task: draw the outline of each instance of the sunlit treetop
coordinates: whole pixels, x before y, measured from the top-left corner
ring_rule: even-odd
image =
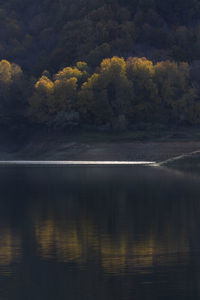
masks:
[[[41,91],[47,92],[51,93],[52,92],[54,87],[54,83],[47,77],[43,75],[37,82],[35,85],[36,90]]]
[[[133,58],[129,58],[127,61],[127,67],[130,71],[131,68],[133,72],[149,72],[149,74],[153,74],[154,73],[154,69],[153,62],[145,58],[146,57],[140,58],[135,57]]]
[[[17,65],[6,60],[1,60],[0,63],[0,81],[6,83],[10,83],[14,80],[18,78],[22,75],[22,72],[21,68]]]
[[[56,80],[67,79],[74,77],[76,78],[80,78],[82,75],[82,71],[81,71],[77,68],[65,67],[67,68],[65,68],[57,73],[55,76],[55,78]]]
[[[89,70],[87,63],[82,61],[80,61],[76,63],[76,67],[79,68],[77,69],[83,72],[84,71],[88,72],[88,68]]]
[[[124,58],[120,58],[115,56],[116,57],[104,59],[102,62],[100,66],[101,73],[109,71],[112,72],[119,73],[123,71],[125,71],[126,64]]]

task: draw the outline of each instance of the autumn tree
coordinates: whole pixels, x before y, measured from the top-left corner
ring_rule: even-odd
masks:
[[[44,76],[43,76],[36,82],[34,92],[32,96],[29,100],[29,114],[32,118],[35,121],[41,123],[46,123],[48,120],[50,116],[53,99],[54,85],[54,84],[48,77]]]
[[[0,103],[1,115],[2,119],[10,118],[13,114],[17,115],[19,111],[20,108],[21,110],[25,100],[24,97],[24,87],[25,89],[24,82],[23,73],[20,67],[14,63],[10,63],[9,61],[5,60],[1,60],[0,63]]]
[[[142,58],[133,57],[126,60],[117,56],[105,59],[91,76],[89,66],[84,62],[78,62],[75,66],[62,69],[52,77],[48,71],[44,71],[40,79],[35,83],[33,95],[29,98],[29,114],[36,122],[47,125],[51,124],[55,124],[64,128],[66,124],[74,120],[79,121],[79,113],[81,117],[81,122],[96,126],[108,124],[114,129],[121,130],[126,129],[128,124],[144,122],[174,124],[186,123],[195,124],[200,124],[200,111],[198,86],[192,78],[192,74],[187,63],[177,63],[170,61],[162,61],[155,64],[144,57]],[[9,86],[9,82],[12,81],[12,72],[17,73],[17,67],[13,65],[13,70],[11,73],[8,61],[2,64],[2,81]]]
[[[128,79],[126,75],[126,64],[124,58],[114,57],[110,59],[104,59],[100,66],[99,73],[94,74],[89,78],[87,82],[82,85],[81,91],[79,95],[79,103],[80,109],[87,120],[92,119],[95,123],[100,124],[107,122],[111,122],[112,126],[121,128],[125,126],[126,118],[126,114],[128,110],[130,102],[131,96],[131,83]]]
[[[186,119],[187,109],[190,100],[191,104],[195,96],[195,92],[193,88],[190,83],[189,74],[189,65],[186,63],[177,63],[169,61],[160,62],[155,65],[155,74],[154,78],[158,88],[158,93],[161,103],[161,109],[160,113],[166,121],[171,122],[178,122]]]
[[[77,95],[78,89],[81,85],[88,77],[88,65],[84,62],[77,62],[76,67],[67,67],[61,70],[53,76],[53,80],[51,80],[49,74],[47,74],[48,76],[43,75],[40,79],[36,82],[33,95],[29,100],[30,106],[29,113],[37,122],[42,123],[47,123],[53,118],[61,111],[66,112],[71,112],[72,110],[76,110],[77,102]]]
[[[129,58],[126,63],[127,77],[132,83],[132,89],[131,108],[129,111],[129,116],[133,122],[142,121],[149,121],[155,118],[156,109],[158,104],[159,104],[158,93],[157,87],[154,81],[154,76],[155,72],[153,63],[149,60],[143,57],[144,58]]]

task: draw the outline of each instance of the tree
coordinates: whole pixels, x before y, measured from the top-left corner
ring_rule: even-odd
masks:
[[[88,76],[86,70],[81,71],[76,67],[66,67],[53,76],[54,80],[49,79],[49,73],[48,77],[44,75],[36,82],[33,95],[29,101],[30,106],[29,113],[33,118],[35,120],[40,123],[48,123],[50,119],[60,112],[68,112],[76,108],[78,81],[81,83],[81,81],[83,78]],[[86,64],[80,62],[76,64],[81,68],[86,69]]]
[[[24,99],[23,91],[24,87],[24,81],[22,69],[17,65],[6,60],[1,60],[0,63],[0,106],[2,118],[7,117],[15,113],[17,116],[19,108],[23,109],[22,108],[23,103]]]
[[[134,121],[150,121],[155,118],[155,115],[158,103],[159,103],[157,86],[154,81],[154,76],[155,70],[152,62],[143,57],[144,58],[129,58],[126,63],[127,77],[132,83],[132,90],[133,88],[132,95],[131,108],[129,112],[129,117]]]
[[[79,86],[83,84],[82,83],[86,81],[89,76],[89,69],[87,63],[82,61],[80,61],[76,63],[76,66],[72,67],[67,67],[58,72],[54,77],[54,80],[61,80],[65,79],[67,80],[71,78],[76,78]]]
[[[29,100],[29,110],[28,112],[30,116],[31,116],[33,120],[39,123],[46,123],[50,117],[50,113],[53,100],[54,84],[48,77],[44,76],[43,76],[36,82],[34,92],[32,96]]]
[[[158,87],[158,92],[161,103],[161,112],[163,109],[163,115],[165,119],[169,122],[179,122],[181,117],[184,112],[184,108],[186,105],[186,99],[185,95],[191,94],[191,88],[189,77],[189,65],[186,63],[177,63],[169,61],[160,62],[155,65],[155,81]]]
[[[131,83],[128,79],[126,75],[126,64],[124,58],[114,57],[110,59],[104,59],[100,66],[99,73],[94,74],[89,78],[87,82],[83,84],[79,96],[79,107],[83,114],[89,122],[93,121],[98,124],[102,124],[107,122],[111,122],[113,127],[118,127],[118,121],[122,119],[121,115],[125,117],[129,106],[131,95],[130,96],[131,88]]]

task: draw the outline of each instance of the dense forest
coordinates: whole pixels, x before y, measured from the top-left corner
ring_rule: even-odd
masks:
[[[55,1],[49,0],[12,0],[4,1],[0,0],[0,116],[0,128],[18,129],[29,126],[40,126],[56,129],[61,129],[87,126],[109,130],[125,130],[141,123],[192,125],[200,124],[200,0],[62,0]]]

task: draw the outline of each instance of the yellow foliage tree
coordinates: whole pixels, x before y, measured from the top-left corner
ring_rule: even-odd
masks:
[[[40,123],[44,123],[48,121],[50,114],[50,109],[52,105],[54,88],[54,83],[48,78],[49,77],[43,76],[36,82],[35,86],[35,90],[32,97],[29,100],[29,113],[33,118],[36,121]]]
[[[77,68],[65,67],[67,68],[65,68],[57,73],[54,77],[55,80],[59,80],[72,78],[73,77],[77,78],[81,78],[82,74],[82,72]]]
[[[6,60],[1,60],[0,63],[0,83],[5,84],[9,84],[13,82],[13,81],[17,79],[22,75],[22,71],[20,67],[17,65]]]
[[[22,86],[23,84],[21,79],[22,79],[23,72],[19,66],[6,60],[1,60],[0,63],[0,105],[1,113],[5,115],[11,115],[15,110],[15,114],[17,114],[16,109],[18,109],[16,106],[21,107],[23,101],[22,90]]]
[[[191,88],[189,81],[189,65],[186,63],[181,63],[179,64],[174,62],[168,61],[163,61],[165,62],[160,62],[155,65],[155,81],[158,87],[158,91],[161,103],[161,107],[163,110],[163,115],[169,120],[175,121],[179,121],[180,116],[184,114],[185,108],[187,105],[187,99],[186,95],[193,94],[195,93],[190,90]]]
[[[129,58],[126,63],[126,67],[128,79],[132,82],[132,89],[133,87],[132,96],[131,109],[129,114],[130,118],[132,118],[138,121],[149,121],[151,117],[156,117],[154,116],[156,109],[157,104],[158,106],[158,94],[157,87],[154,81],[154,76],[155,72],[153,62],[144,58],[138,58]]]
[[[11,82],[12,75],[11,74],[11,66],[10,62],[6,61],[8,60],[3,60],[1,61],[0,62],[0,82],[4,82],[2,83],[6,84]]]
[[[71,77],[72,75],[82,73],[78,69],[74,70],[71,68],[65,68],[53,77],[56,79],[52,82],[48,77],[43,75],[36,83],[34,92],[33,96],[29,100],[30,107],[29,108],[29,113],[37,122],[42,123],[47,123],[51,117],[61,111],[69,111],[74,108],[75,108],[76,104],[77,90],[77,84],[78,80],[77,77]]]
[[[106,122],[113,122],[117,124],[120,117],[121,120],[121,115],[125,116],[129,103],[130,99],[131,83],[128,79],[126,75],[126,64],[124,58],[114,57],[110,59],[104,59],[101,64],[99,70],[99,74],[94,74],[89,78],[87,82],[83,84],[79,96],[79,105],[82,112],[89,119],[98,124],[102,124]]]
[[[88,72],[88,68],[87,63],[80,61],[81,62],[77,62],[75,67],[67,67],[58,72],[54,77],[54,80],[59,80],[66,79],[75,78],[77,79],[77,83],[80,85],[85,81],[86,81],[89,75]]]
[[[75,102],[77,90],[77,78],[73,77],[68,79],[56,80],[54,83],[54,99],[53,103],[52,112],[56,112],[61,110],[68,111],[75,107]]]

